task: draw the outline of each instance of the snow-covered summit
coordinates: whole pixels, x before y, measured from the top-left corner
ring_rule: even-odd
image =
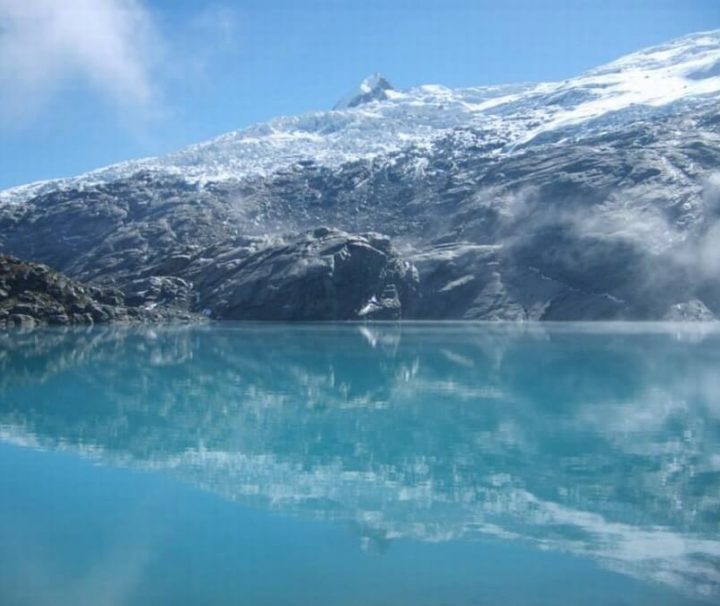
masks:
[[[623,57],[572,79],[556,82],[452,89],[437,85],[427,85],[397,92],[383,76],[374,73],[332,110],[279,118],[188,147],[170,155],[121,163],[76,177],[27,185],[0,192],[0,202],[19,202],[44,192],[123,179],[141,170],[179,177],[197,185],[268,175],[303,160],[332,168],[356,160],[376,158],[410,147],[425,148],[455,129],[473,129],[500,155],[511,152],[519,146],[572,132],[573,137],[631,122],[648,113],[668,110],[679,103],[691,108],[720,100],[720,30],[691,35]]]
[[[356,89],[344,97],[335,105],[333,109],[338,110],[350,108],[374,101],[382,101],[387,100],[392,97],[392,94],[395,90],[386,78],[379,73],[375,73],[365,78]]]

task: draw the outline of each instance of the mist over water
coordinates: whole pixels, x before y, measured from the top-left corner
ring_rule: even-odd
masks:
[[[158,603],[253,604],[714,604],[720,597],[720,330],[712,324],[536,324],[415,324],[236,325],[10,332],[0,335],[0,595],[2,604],[153,604]]]

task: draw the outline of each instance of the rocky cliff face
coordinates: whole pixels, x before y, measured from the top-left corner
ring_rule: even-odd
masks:
[[[720,62],[720,32],[691,36],[632,55],[562,83],[452,90],[432,85],[400,92],[382,84],[381,92],[335,110],[272,121],[164,157],[121,164],[73,179],[30,185],[0,194],[0,249],[21,258],[49,264],[73,278],[132,292],[134,281],[186,281],[181,297],[190,307],[218,318],[284,320],[384,318],[445,318],[503,320],[638,319],[712,319],[720,314],[720,266],[717,243],[720,232],[720,78],[712,68]]]
[[[411,309],[415,299],[418,277],[412,265],[400,259],[387,238],[375,234],[351,235],[341,231],[319,228],[291,239],[260,247],[254,251],[245,247],[226,246],[224,251],[207,259],[198,259],[189,265],[186,272],[196,277],[201,303],[215,318],[240,320],[310,320],[399,319]]]

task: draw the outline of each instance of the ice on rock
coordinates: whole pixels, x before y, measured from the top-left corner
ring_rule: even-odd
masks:
[[[426,147],[456,129],[475,129],[483,132],[483,144],[496,148],[498,157],[511,155],[517,147],[559,136],[568,129],[580,134],[637,120],[639,113],[657,111],[679,103],[700,108],[717,100],[720,95],[720,30],[691,35],[629,55],[567,81],[451,89],[436,85],[426,85],[399,92],[380,74],[371,75],[330,111],[283,117],[236,131],[165,156],[120,163],[76,177],[26,185],[0,192],[0,203],[21,202],[42,193],[115,181],[142,171],[179,178],[198,185],[269,175],[306,159],[331,169],[349,162],[381,157],[411,147]]]
[[[383,101],[390,98],[388,91],[394,91],[394,89],[387,79],[377,72],[365,78],[356,89],[342,99],[335,105],[333,109],[338,110],[356,107],[360,105],[374,101]]]

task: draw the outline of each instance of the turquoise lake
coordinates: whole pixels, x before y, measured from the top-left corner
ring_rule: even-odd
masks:
[[[48,330],[0,333],[0,602],[1,606],[237,605],[257,606],[702,605],[720,603],[720,329],[708,326],[635,324],[498,325],[497,324],[239,325]]]

